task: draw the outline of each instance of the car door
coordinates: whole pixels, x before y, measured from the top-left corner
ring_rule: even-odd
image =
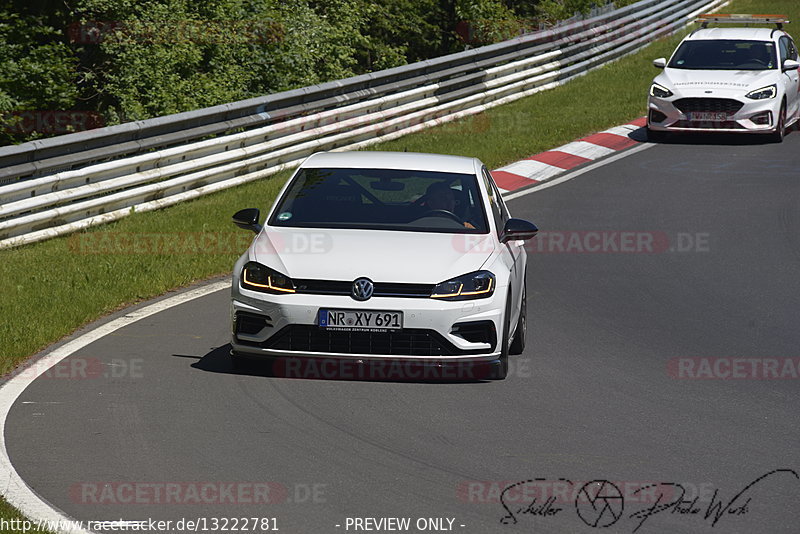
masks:
[[[512,329],[519,315],[525,272],[525,264],[524,243],[513,241],[502,245],[502,251],[503,259],[510,271],[510,284],[512,291],[512,316],[509,324]],[[490,206],[499,237],[507,221],[511,216],[503,200],[491,175],[486,167],[482,167],[482,172],[487,192],[489,196]]]
[[[787,100],[787,119],[797,116],[800,106],[800,74],[797,69],[785,71],[781,76],[781,78]],[[780,62],[782,67],[784,62],[788,59],[797,61],[798,57],[798,53],[795,45],[791,38],[785,35],[780,37],[779,44]]]

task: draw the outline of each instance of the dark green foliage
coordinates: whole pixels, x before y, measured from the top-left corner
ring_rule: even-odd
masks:
[[[78,104],[79,89],[78,60],[66,42],[57,21],[63,17],[63,13],[51,12],[56,16],[37,13],[35,9],[16,9],[0,6],[0,126],[0,144],[6,144],[38,136],[30,131],[30,121],[25,121],[20,112],[35,110],[75,109]],[[26,7],[36,7],[27,2]]]
[[[225,103],[392,67],[506,39],[535,28],[540,19],[554,20],[589,8],[590,0],[381,0],[203,0],[72,0],[68,2],[41,0],[10,0],[0,10],[0,111],[7,127],[0,129],[0,143],[5,144],[99,125],[132,121]],[[69,111],[53,119],[52,110]]]

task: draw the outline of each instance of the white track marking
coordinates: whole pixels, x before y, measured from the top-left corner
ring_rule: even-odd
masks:
[[[535,160],[522,160],[496,170],[503,171],[518,175],[535,180],[541,181],[558,174],[562,173],[564,169]]]
[[[575,141],[562,146],[555,150],[592,160],[618,152],[619,151],[592,143],[584,141]]]
[[[139,320],[200,297],[230,287],[229,280],[193,289],[136,310],[96,328],[53,350],[24,372],[9,379],[0,389],[0,489],[8,502],[34,521],[49,521],[67,526],[72,519],[37,495],[22,479],[11,463],[5,443],[6,422],[8,414],[15,402],[33,380],[67,357],[93,342]],[[84,533],[90,532],[82,529],[65,529],[61,532]]]
[[[586,166],[576,171],[569,171],[565,174],[536,186],[525,189],[503,196],[506,201],[521,197],[562,183],[577,177],[585,173],[647,149],[651,148],[656,145],[649,143],[643,143],[629,149],[619,152],[612,156]]]
[[[638,130],[642,127],[632,124],[627,124],[608,129],[600,133],[609,133],[617,135],[624,137],[628,137],[630,133]]]

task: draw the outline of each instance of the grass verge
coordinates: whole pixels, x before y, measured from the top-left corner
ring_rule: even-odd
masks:
[[[74,235],[0,252],[0,373],[9,372],[34,353],[89,322],[119,308],[229,271],[238,255],[246,248],[250,235],[229,223],[231,214],[242,207],[268,208],[289,173],[284,171],[273,177],[160,211],[133,215],[117,222]],[[402,150],[476,156],[493,169],[643,115],[646,108],[646,92],[657,71],[650,65],[653,58],[670,55],[681,35],[657,41],[638,53],[558,87],[475,116],[372,147],[377,150]],[[782,13],[794,20],[800,13],[796,0],[736,0],[724,11],[740,13]],[[0,518],[12,519],[20,516],[0,498]]]
[[[0,520],[4,520],[9,528],[4,528],[4,525],[0,525],[0,534],[12,533],[39,534],[51,534],[51,531],[46,529],[36,530],[31,523],[26,532],[25,521],[31,521],[6,502],[5,499],[0,498]]]

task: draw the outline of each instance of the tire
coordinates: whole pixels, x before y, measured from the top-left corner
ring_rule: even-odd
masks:
[[[499,364],[494,366],[488,379],[495,380],[503,380],[507,377],[508,371],[509,339],[509,322],[511,307],[511,293],[508,294],[505,313],[503,331],[501,341],[501,352],[499,356]]]
[[[786,127],[786,104],[784,103],[781,107],[778,120],[778,124],[774,133],[770,134],[770,138],[772,142],[777,143],[782,143],[784,139]]]
[[[527,298],[526,283],[524,283],[523,290],[520,313],[513,340],[509,347],[509,355],[519,355],[523,353],[526,344],[527,318]]]

